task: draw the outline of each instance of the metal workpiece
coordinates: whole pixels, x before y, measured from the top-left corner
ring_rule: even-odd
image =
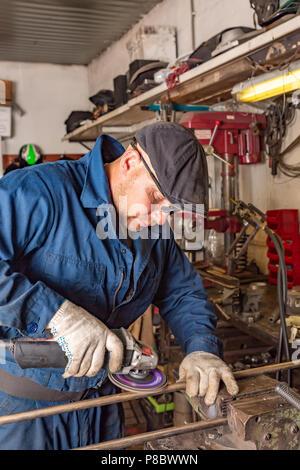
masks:
[[[252,323],[258,319],[261,318],[261,314],[260,310],[261,302],[265,294],[266,289],[267,285],[265,282],[254,282],[249,284],[245,289],[241,289],[242,297],[242,310],[240,313],[241,318],[248,323]]]
[[[52,415],[100,406],[104,406],[109,404],[118,403],[143,398],[149,395],[149,391],[145,391],[141,392],[128,392],[91,399],[84,400],[45,408],[38,409],[7,415],[0,416],[0,425],[29,420]],[[233,372],[234,378],[239,379],[249,377],[256,377],[265,374],[292,369],[300,367],[300,360],[265,366]],[[185,390],[185,382],[179,382],[167,386],[161,391],[151,391],[151,396],[159,395],[163,393],[173,393],[173,392]]]
[[[136,435],[101,443],[79,448],[72,450],[110,450],[123,448],[138,444],[147,441],[161,438],[168,437],[195,431],[200,431],[221,426],[227,423],[226,418],[219,418],[205,421],[200,421],[193,423],[175,427],[171,427],[142,434]]]
[[[213,448],[223,448],[220,439],[224,439],[224,434],[232,438],[234,443],[239,442],[239,448],[249,448],[249,442],[244,441],[243,437],[250,440],[250,447],[261,448],[287,448],[300,449],[298,427],[300,427],[300,413],[281,399],[274,391],[277,382],[273,379],[264,376],[264,374],[273,373],[279,370],[287,370],[300,367],[300,361],[296,361],[265,366],[233,372],[234,377],[239,380],[239,394],[235,397],[230,396],[223,385],[215,404],[215,417],[211,413],[209,417],[203,415],[201,420],[195,422],[137,435],[80,448],[84,450],[92,450],[119,449],[143,442],[157,440],[186,433],[200,433],[209,430],[207,440],[211,440],[209,436],[213,436]],[[29,420],[52,415],[116,403],[120,403],[145,397],[149,395],[149,391],[135,393],[128,392],[70,403],[3,416],[0,416],[0,425]],[[171,393],[185,390],[185,382],[179,382],[167,386],[161,391],[150,392],[153,396],[167,393]],[[200,405],[199,398],[196,398],[197,412],[200,416]],[[284,429],[278,438],[277,428]],[[211,430],[217,428],[217,433]],[[279,419],[281,425],[277,425]]]

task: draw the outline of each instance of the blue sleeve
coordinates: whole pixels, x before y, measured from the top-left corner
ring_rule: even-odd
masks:
[[[196,351],[203,351],[211,353],[223,358],[223,347],[222,343],[215,334],[215,329],[217,320],[212,305],[207,300],[207,295],[204,289],[200,275],[196,271],[188,260],[185,254],[178,246],[172,237],[168,242],[168,250],[166,257],[163,275],[153,302],[159,309],[161,315],[173,332],[176,341],[182,348],[186,354]]]
[[[8,174],[0,180],[0,318],[0,325],[17,329],[20,333],[36,337],[43,336],[43,331],[51,318],[65,299],[40,281],[33,283],[22,273],[14,271],[14,261],[24,257],[43,244],[51,228],[54,218],[54,208],[50,192],[35,171],[25,170],[16,170]]]

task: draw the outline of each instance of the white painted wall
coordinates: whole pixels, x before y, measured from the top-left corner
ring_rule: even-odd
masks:
[[[113,89],[113,78],[118,75],[126,73],[130,61],[128,51],[126,47],[127,42],[132,39],[140,27],[146,25],[166,25],[175,26],[177,30],[178,54],[180,56],[192,51],[191,18],[191,4],[190,0],[165,0],[154,8],[138,23],[126,34],[118,41],[110,46],[107,50],[89,64],[88,68],[89,90],[90,96],[103,88]],[[222,30],[235,26],[244,26],[253,27],[253,10],[250,9],[249,0],[194,0],[195,12],[195,41],[196,47]]]
[[[247,202],[251,201],[263,210],[272,209],[300,209],[300,180],[289,178],[278,171],[278,176],[272,176],[267,162],[262,164],[240,167],[241,179],[240,183],[241,193],[241,197]],[[294,141],[299,134],[300,124],[300,111],[297,110],[294,122],[288,128],[286,138],[284,139],[282,149],[286,148],[290,143]],[[300,158],[300,145],[286,155],[285,162],[291,164],[299,164]]]
[[[88,100],[88,83],[87,66],[66,66],[46,64],[7,62],[0,62],[0,78],[13,81],[14,101],[27,113],[22,117],[15,112],[13,114],[13,138],[3,138],[2,154],[17,154],[21,146],[26,143],[35,143],[39,145],[44,153],[85,153],[84,148],[78,143],[60,142],[65,132],[64,122],[72,110],[91,110],[91,104]]]
[[[88,67],[89,94],[95,93],[102,88],[113,88],[113,78],[119,74],[124,74],[128,70],[129,58],[126,43],[133,38],[140,26],[145,25],[166,25],[175,26],[177,30],[178,56],[186,54],[192,50],[191,19],[191,0],[165,0],[158,5],[125,35],[117,42],[110,46],[101,56],[94,59]],[[246,202],[251,202],[262,210],[273,209],[295,208],[300,210],[300,184],[299,179],[290,179],[280,174],[274,178],[271,174],[267,161],[261,164],[240,166],[240,198]],[[242,26],[253,27],[253,16],[254,10],[251,9],[249,0],[194,0],[195,16],[195,43],[196,47],[206,40],[225,29],[236,26]],[[254,258],[261,269],[267,274],[267,265],[265,237],[261,232],[255,239],[249,251],[249,258]],[[299,111],[295,123],[289,127],[284,144],[285,148],[299,133],[300,113]],[[300,146],[287,156],[287,162],[299,162]]]

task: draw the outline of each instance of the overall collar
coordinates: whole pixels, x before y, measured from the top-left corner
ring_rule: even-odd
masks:
[[[96,208],[101,204],[105,203],[108,204],[112,204],[111,193],[108,181],[104,167],[104,163],[111,163],[122,155],[126,149],[115,139],[107,135],[104,134],[99,136],[92,150],[87,155],[87,166],[84,184],[80,199],[84,208]]]

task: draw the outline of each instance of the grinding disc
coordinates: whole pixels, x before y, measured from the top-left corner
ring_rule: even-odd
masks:
[[[167,384],[167,380],[165,375],[158,369],[152,369],[145,377],[140,379],[134,378],[129,374],[109,374],[109,378],[113,384],[124,390],[135,392],[152,391],[157,391],[164,388]]]

